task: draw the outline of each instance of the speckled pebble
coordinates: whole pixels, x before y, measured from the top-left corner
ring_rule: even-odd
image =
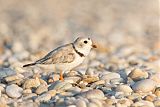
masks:
[[[40,84],[40,82],[38,78],[34,79],[30,79],[26,80],[24,84],[23,85],[24,90],[25,89],[34,87],[38,87]]]
[[[120,75],[117,73],[107,73],[109,74],[105,74],[100,77],[101,80],[106,80],[104,81],[110,82],[111,79],[120,78]]]
[[[121,92],[127,93],[131,93],[133,90],[129,87],[131,86],[125,85],[120,85],[116,87],[116,91]]]
[[[155,85],[156,85],[154,81],[150,79],[144,79],[146,80],[142,80],[135,83],[132,87],[132,89],[136,92],[149,92],[154,90],[155,89]]]
[[[131,105],[131,107],[155,107],[153,103],[153,102],[141,100],[141,101],[136,102]]]
[[[28,94],[22,98],[22,100],[26,100],[36,98],[37,96],[37,94],[33,93],[29,93],[31,94]]]
[[[50,90],[46,93],[48,94],[52,95],[50,96],[52,97],[56,95],[56,90]]]
[[[48,91],[48,86],[41,84],[43,85],[39,85],[36,90],[36,92],[35,90],[36,94],[41,94],[47,91]]]
[[[157,87],[154,93],[156,96],[160,97],[160,87]]]
[[[156,96],[154,95],[148,95],[144,97],[144,101],[145,100],[152,102],[156,99]]]
[[[85,97],[89,99],[95,98],[100,99],[104,99],[104,94],[101,90],[95,89],[91,90],[90,90],[86,92],[81,93],[81,96]]]
[[[9,82],[12,81],[23,78],[25,77],[21,74],[17,74],[15,75],[9,76],[5,78],[5,81]]]
[[[99,78],[95,76],[87,76],[83,78],[83,81],[89,83],[95,82],[99,80]]]
[[[65,82],[57,81],[53,83],[52,83],[50,87],[49,85],[49,90],[54,90],[52,89],[56,90],[60,90],[58,91],[62,90],[66,90],[71,88],[73,86],[69,83],[64,81]]]
[[[160,98],[159,100],[155,100],[154,103],[155,107],[160,107]]]
[[[22,95],[23,89],[20,87],[14,84],[10,85],[6,87],[6,92],[9,97],[16,98],[20,97]]]
[[[32,90],[30,89],[27,89],[23,90],[23,92],[24,96],[25,95],[33,93],[32,92]]]
[[[17,72],[10,68],[0,68],[0,78],[6,77],[9,76],[17,74],[15,73]]]
[[[144,71],[143,71],[140,69],[136,69],[132,70],[130,74],[128,76],[134,80],[135,81],[140,81],[138,80],[146,79],[148,77],[148,73]]]
[[[51,99],[51,95],[47,93],[45,93],[39,96],[35,99],[35,102],[47,102]]]
[[[77,101],[76,99],[75,105],[76,103],[76,107],[87,107],[86,102],[84,100],[80,99],[78,99]]]

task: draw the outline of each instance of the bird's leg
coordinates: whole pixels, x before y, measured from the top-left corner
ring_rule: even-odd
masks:
[[[63,74],[61,70],[60,73],[60,80],[64,81]]]

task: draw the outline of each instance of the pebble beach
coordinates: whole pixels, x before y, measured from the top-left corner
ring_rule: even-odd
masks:
[[[0,107],[160,107],[160,27],[158,24],[158,1],[142,0],[129,1],[125,0],[120,1],[116,0],[89,1],[77,1],[71,0],[62,2],[57,0],[49,1],[41,1],[24,0],[20,1],[16,0],[12,1],[7,1],[1,0],[0,3],[0,82]],[[92,50],[90,54],[82,64],[74,69],[64,74],[64,81],[59,80],[59,72],[55,69],[54,65],[39,65],[23,68],[23,65],[37,60],[45,55],[52,50],[61,45],[72,42],[79,36],[87,36],[91,37],[97,46],[97,49]]]

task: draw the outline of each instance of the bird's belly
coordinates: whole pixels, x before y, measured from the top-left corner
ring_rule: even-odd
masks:
[[[69,63],[57,64],[56,63],[56,68],[63,71],[67,71],[72,69],[76,67],[81,64],[84,60],[84,58],[80,57],[81,58],[76,58],[73,62]]]

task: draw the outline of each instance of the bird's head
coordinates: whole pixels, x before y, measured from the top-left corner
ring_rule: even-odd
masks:
[[[94,45],[92,40],[90,39],[92,38],[83,37],[79,37],[73,42],[75,43],[73,43],[77,51],[81,52],[82,53],[86,56],[89,54],[92,48],[96,48],[96,45]]]

